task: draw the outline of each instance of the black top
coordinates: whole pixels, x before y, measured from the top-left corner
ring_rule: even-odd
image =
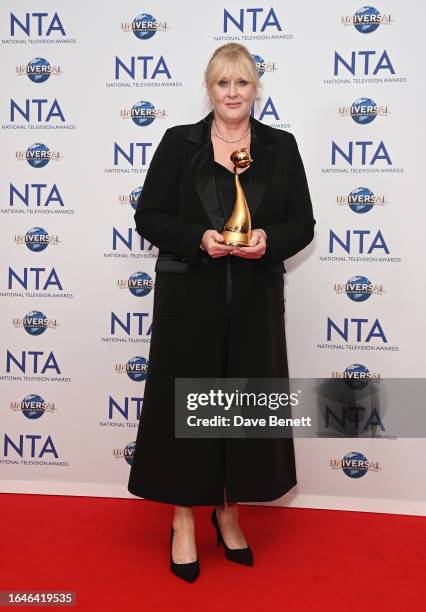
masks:
[[[225,220],[229,218],[232,212],[235,202],[236,195],[234,177],[234,173],[215,160],[215,174],[217,194],[220,203],[223,211]],[[248,174],[251,168],[249,168],[238,175],[243,190],[248,181]]]

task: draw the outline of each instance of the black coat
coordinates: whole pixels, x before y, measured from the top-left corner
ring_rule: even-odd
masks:
[[[284,323],[283,260],[297,253],[312,241],[315,222],[305,174],[295,139],[290,133],[269,127],[251,117],[252,134],[250,150],[257,171],[250,175],[245,192],[251,214],[253,228],[262,228],[267,232],[268,244],[265,255],[257,260],[229,256],[213,259],[200,246],[202,235],[208,228],[222,231],[225,221],[217,198],[214,171],[214,156],[210,133],[212,117],[212,113],[196,124],[175,126],[166,131],[153,157],[135,213],[137,231],[159,248],[154,295],[152,332],[144,399],[128,486],[130,492],[143,498],[184,506],[224,504],[224,485],[227,500],[233,502],[271,501],[280,497],[296,484],[296,476],[293,439],[174,439],[174,377],[193,377],[288,377]],[[232,296],[230,311],[227,311],[227,260],[231,264]],[[228,366],[223,370],[225,352]],[[229,321],[229,336],[224,334]]]

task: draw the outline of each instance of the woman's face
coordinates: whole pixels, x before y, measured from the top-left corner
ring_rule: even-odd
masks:
[[[250,114],[251,108],[255,94],[255,89],[253,85],[242,77],[234,74],[228,77],[218,77],[212,84],[210,88],[210,97],[213,107],[216,116],[226,122],[238,122],[244,119]]]

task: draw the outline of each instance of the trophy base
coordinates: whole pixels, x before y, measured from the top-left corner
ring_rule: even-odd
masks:
[[[252,234],[248,234],[239,232],[233,232],[225,230],[221,233],[223,235],[225,244],[232,246],[237,246],[241,247],[248,246]]]

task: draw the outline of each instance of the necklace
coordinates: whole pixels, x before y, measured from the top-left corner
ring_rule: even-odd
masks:
[[[244,138],[248,135],[251,129],[250,123],[246,132],[241,136],[238,139],[232,140],[227,139],[220,134],[217,129],[216,123],[217,122],[213,121],[213,128],[216,136],[223,141],[227,143],[233,143],[241,141]]]

